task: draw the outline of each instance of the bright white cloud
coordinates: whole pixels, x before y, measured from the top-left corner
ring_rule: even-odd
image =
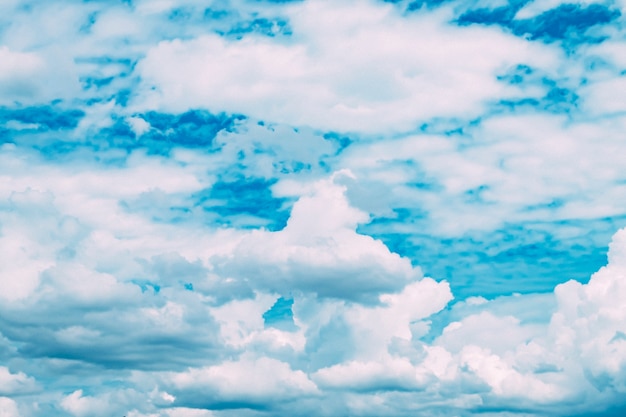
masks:
[[[5,45],[0,48],[0,91],[3,96],[18,99],[29,98],[38,94],[37,76],[41,76],[44,64],[43,60],[37,55],[33,53],[25,53],[17,51],[12,51]],[[10,104],[10,100],[2,104]]]
[[[469,230],[492,230],[514,220],[530,221],[549,218],[562,220],[605,217],[621,214],[620,200],[625,199],[620,158],[624,145],[621,139],[622,119],[574,123],[562,116],[542,114],[495,116],[484,121],[475,129],[468,129],[468,143],[462,138],[427,135],[408,136],[391,141],[356,145],[346,152],[342,163],[354,172],[358,178],[374,185],[352,188],[350,198],[357,206],[380,215],[390,216],[389,205],[379,201],[393,202],[392,206],[420,208],[428,213],[430,222],[418,226],[437,229],[438,233],[454,236],[462,235]],[[412,184],[422,181],[423,187],[417,187]],[[487,207],[490,216],[483,215]]]
[[[497,24],[458,26],[453,20],[469,10],[507,6],[502,0],[452,1],[404,13],[405,3],[312,0],[290,2],[140,0],[131,2],[1,2],[0,11],[0,361],[0,416],[72,415],[77,417],[123,415],[128,417],[404,415],[566,415],[620,411],[626,406],[626,228],[614,235],[606,265],[585,282],[567,281],[571,271],[552,268],[553,293],[504,295],[510,288],[526,292],[536,281],[512,280],[500,267],[498,255],[513,259],[520,268],[601,248],[608,234],[623,226],[626,179],[623,168],[624,101],[621,94],[626,67],[621,21],[593,29],[609,39],[589,45],[581,38],[547,44],[517,36]],[[530,1],[515,18],[530,18],[560,5],[556,1]],[[424,277],[419,265],[436,256],[451,280]],[[476,297],[454,300],[454,290],[466,286]],[[463,262],[442,250],[459,243]],[[197,110],[243,114],[236,121]],[[487,300],[480,291],[493,288],[500,296]],[[535,236],[525,236],[526,226],[541,231]],[[478,241],[492,233],[498,242]]]
[[[21,415],[18,409],[16,402],[10,398],[6,397],[0,397],[0,417],[20,417]]]
[[[188,41],[177,40],[164,42],[151,49],[139,65],[145,91],[135,105],[139,108],[155,108],[179,111],[195,107],[246,114],[265,120],[312,126],[317,128],[367,132],[402,131],[416,128],[418,123],[433,117],[476,117],[487,102],[500,98],[516,96],[520,92],[496,81],[495,76],[520,63],[543,67],[553,66],[559,52],[537,44],[532,45],[496,30],[480,28],[454,28],[444,23],[451,16],[441,11],[402,17],[393,7],[370,3],[333,3],[325,1],[299,2],[286,10],[295,34],[287,41],[278,43],[268,38],[251,36],[235,42],[216,36],[204,36]]]
[[[278,232],[256,230],[243,237],[228,256],[214,257],[211,262],[221,275],[247,280],[253,285],[268,291],[284,294],[294,291],[314,292],[323,297],[359,300],[370,299],[378,293],[402,288],[404,284],[420,276],[421,272],[411,266],[410,261],[390,252],[383,243],[370,237],[356,233],[356,226],[368,220],[366,214],[351,207],[344,195],[345,187],[337,184],[335,178],[350,173],[338,172],[329,180],[323,180],[312,185],[311,190],[300,198],[294,205],[286,227]]]
[[[200,406],[216,406],[232,404],[269,405],[273,402],[288,400],[317,394],[318,390],[315,384],[309,380],[304,372],[291,369],[288,364],[269,358],[251,358],[245,357],[238,361],[227,361],[217,366],[192,370],[182,373],[166,375],[164,385],[171,386],[172,391],[177,399],[176,404]]]
[[[11,373],[9,369],[5,367],[0,367],[0,394],[7,395],[23,393],[31,391],[35,389],[35,380],[22,372],[15,373]]]

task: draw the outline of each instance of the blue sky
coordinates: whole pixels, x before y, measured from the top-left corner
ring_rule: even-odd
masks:
[[[619,416],[626,413],[626,94],[626,3],[622,0],[384,0],[169,0],[81,1],[3,0],[0,13],[0,416],[126,417],[329,416]]]

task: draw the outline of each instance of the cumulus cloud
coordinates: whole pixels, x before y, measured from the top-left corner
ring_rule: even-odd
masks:
[[[367,215],[351,207],[344,195],[345,188],[335,183],[334,177],[350,173],[335,173],[332,179],[313,184],[309,193],[302,196],[294,205],[285,229],[276,232],[254,231],[240,240],[229,257],[213,259],[214,268],[219,274],[247,280],[253,285],[265,290],[282,294],[297,290],[316,293],[321,296],[357,300],[367,298],[378,293],[400,289],[405,283],[420,276],[420,271],[412,267],[408,259],[404,259],[390,252],[381,242],[355,232],[357,224],[367,221]]]
[[[623,306],[626,253],[623,158],[624,102],[619,92],[625,75],[623,19],[615,3],[538,1],[515,4],[499,1],[400,2],[252,1],[139,1],[125,2],[1,2],[0,19],[0,415],[15,416],[319,416],[621,415],[626,408],[626,319]]]
[[[23,393],[31,391],[35,389],[35,380],[22,372],[15,373],[11,373],[7,367],[0,367],[0,394],[7,395]]]
[[[291,370],[288,364],[269,358],[244,358],[235,362],[225,362],[217,366],[200,369],[192,369],[186,372],[167,376],[166,386],[170,386],[175,398],[175,404],[200,408],[260,408],[271,407],[271,404],[317,394],[317,387],[307,376],[304,372]]]

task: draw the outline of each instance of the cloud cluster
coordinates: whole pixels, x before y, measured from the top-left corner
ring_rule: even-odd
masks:
[[[0,416],[130,417],[319,416],[622,415],[626,410],[626,233],[624,155],[625,102],[621,94],[626,70],[622,7],[620,2],[390,1],[198,1],[48,2],[29,0],[0,3],[0,399]]]
[[[88,177],[65,182],[59,189],[55,180],[30,181],[39,191],[16,191],[27,173],[11,178],[11,205],[3,208],[3,239],[17,247],[14,258],[39,269],[2,271],[7,283],[23,283],[17,290],[3,292],[1,331],[10,346],[2,352],[7,361],[1,383],[5,409],[38,416],[38,407],[28,406],[30,399],[43,394],[43,407],[76,416],[96,416],[119,412],[135,415],[202,415],[206,409],[217,415],[243,410],[253,413],[311,413],[319,402],[326,402],[322,416],[345,412],[364,415],[456,412],[467,413],[493,408],[517,412],[531,410],[538,415],[567,411],[600,410],[607,404],[619,405],[625,387],[623,298],[626,231],[616,234],[610,249],[608,265],[593,276],[587,285],[573,281],[557,286],[548,310],[544,299],[523,295],[493,300],[471,299],[453,305],[447,324],[435,328],[433,322],[453,298],[447,283],[425,278],[408,260],[390,252],[381,242],[354,231],[368,217],[350,205],[345,195],[350,172],[338,172],[326,179],[303,185],[284,230],[224,231],[205,229],[204,245],[187,245],[192,229],[176,234],[169,225],[143,224],[136,219],[134,229],[109,227],[114,223],[123,224],[135,216],[103,201],[100,216],[57,201],[57,195],[77,196],[87,192],[102,193],[89,187]],[[293,329],[267,327],[262,317],[280,295],[293,297]],[[109,172],[127,177],[126,187],[110,188],[109,198],[121,199],[132,187],[132,178],[145,175],[131,165]],[[96,392],[77,377],[86,372],[92,381],[119,381]],[[36,230],[25,226],[34,211],[39,214]],[[66,373],[57,383],[49,379],[53,368]],[[520,311],[520,306],[540,308],[535,315]],[[104,213],[117,218],[116,222],[101,222]],[[53,174],[51,166],[39,165],[49,176]],[[317,213],[324,208],[326,215],[320,224]],[[186,170],[171,171],[183,180]],[[160,236],[168,236],[168,241],[156,244]]]
[[[395,8],[371,4],[344,2],[340,5],[329,2],[297,2],[285,11],[294,29],[293,35],[282,43],[259,35],[231,41],[213,34],[186,41],[176,40],[162,43],[148,51],[138,65],[145,91],[135,104],[141,107],[154,106],[171,111],[180,111],[198,106],[247,114],[259,119],[334,130],[366,132],[406,131],[433,117],[477,117],[486,104],[498,98],[519,96],[517,89],[497,82],[495,76],[521,63],[542,67],[553,66],[555,58],[552,50],[539,44],[533,45],[498,31],[476,27],[456,28],[444,24],[451,16],[441,11],[402,17]]]

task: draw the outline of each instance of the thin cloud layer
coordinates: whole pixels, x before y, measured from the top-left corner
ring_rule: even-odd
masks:
[[[626,121],[623,2],[495,1],[195,1],[49,2],[3,1],[0,11],[0,415],[13,417],[64,416],[180,417],[353,415],[368,416],[521,416],[622,415],[626,410],[626,225],[623,133]]]

